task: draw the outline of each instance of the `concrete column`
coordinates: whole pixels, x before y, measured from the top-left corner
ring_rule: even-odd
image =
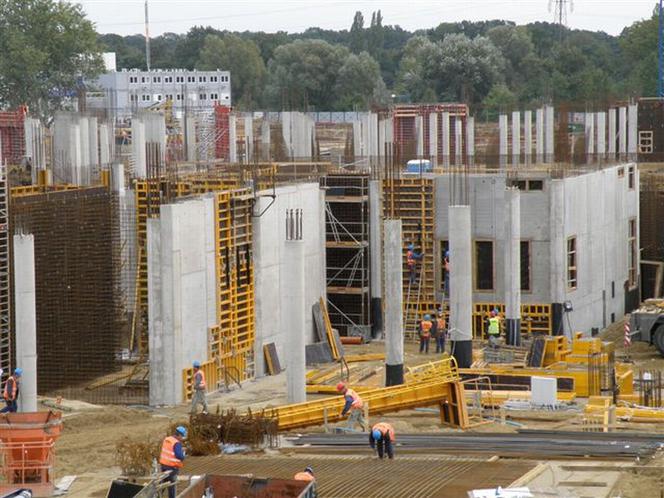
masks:
[[[459,167],[462,163],[463,153],[463,124],[460,117],[457,116],[455,120],[455,165]]]
[[[404,344],[403,315],[403,279],[402,258],[403,254],[402,245],[402,220],[384,220],[384,252],[385,282],[385,327],[386,367],[386,386],[403,384]]]
[[[450,273],[450,336],[452,343],[452,351],[460,368],[468,368],[472,362],[472,269],[472,244],[471,211],[470,206],[450,206],[448,222],[449,231]]]
[[[253,136],[253,120],[252,116],[245,116],[244,119],[245,146],[245,163],[249,163],[253,158],[253,147],[254,143]]]
[[[270,123],[266,116],[264,117],[261,126],[261,153],[263,161],[269,161],[270,159],[271,136],[270,135]]]
[[[630,104],[628,108],[628,160],[635,161],[637,157],[638,127],[638,104]]]
[[[617,109],[613,108],[608,110],[608,154],[610,160],[614,160],[616,155],[617,121]]]
[[[512,163],[514,167],[518,166],[520,160],[521,130],[520,115],[520,111],[513,111],[512,114]]]
[[[508,149],[508,116],[502,113],[499,117],[499,162],[501,169],[505,168],[507,159]]]
[[[520,233],[520,190],[515,187],[508,187],[505,191],[505,247],[504,278],[506,313],[506,342],[510,345],[520,345],[521,340],[520,329],[521,320],[520,316],[521,298],[521,270],[520,247],[521,238]]]
[[[623,160],[626,158],[627,152],[627,107],[619,107],[618,124],[618,132],[619,154],[620,159]]]
[[[16,342],[16,365],[23,370],[20,387],[19,408],[20,412],[37,412],[37,359],[36,336],[36,300],[35,275],[34,237],[30,235],[15,235],[13,239],[14,247],[14,277],[15,307],[16,313],[15,320],[16,328],[15,332]]]
[[[121,163],[116,163],[111,165],[111,188],[114,193],[121,195],[125,195],[125,182],[124,165]]]
[[[596,129],[597,137],[596,146],[598,159],[602,162],[605,158],[606,154],[606,112],[598,112],[596,115]]]
[[[382,241],[381,237],[382,217],[381,181],[377,180],[369,180],[369,214],[370,224],[369,228],[370,240],[370,277],[371,299],[372,333],[374,338],[380,337],[383,329],[382,302]]]
[[[593,162],[595,152],[594,139],[595,135],[594,128],[594,113],[585,113],[584,124],[585,122],[585,133],[587,163]]]
[[[236,122],[235,115],[231,114],[229,116],[229,160],[232,164],[237,162],[237,139]]]
[[[416,154],[418,159],[424,157],[424,121],[423,116],[416,116],[415,121],[416,127],[415,125],[416,135]]]
[[[545,163],[553,163],[555,158],[555,148],[554,135],[555,131],[554,122],[554,110],[553,106],[545,106],[545,148],[544,152],[545,156]]]
[[[184,119],[184,124],[185,128],[184,132],[185,144],[186,157],[187,161],[194,162],[198,160],[197,154],[196,125],[196,117],[187,115]]]
[[[448,112],[442,112],[442,122],[441,126],[442,134],[442,144],[443,166],[448,169],[450,165],[450,116]]]
[[[549,194],[550,198],[550,231],[549,235],[550,243],[550,292],[552,303],[552,325],[553,335],[563,335],[564,328],[563,321],[563,303],[565,299],[566,277],[566,242],[564,232],[564,221],[565,217],[564,210],[565,201],[564,196],[564,181],[555,179],[550,182]]]
[[[475,149],[475,132],[474,117],[468,116],[466,122],[466,147],[467,165],[471,166],[474,165]]]
[[[543,162],[544,156],[544,109],[542,108],[536,110],[536,157],[535,159],[538,164]]]
[[[528,110],[524,112],[524,121],[523,125],[524,129],[524,160],[526,165],[530,165],[532,161],[531,157],[532,155],[532,111]]]
[[[434,167],[438,165],[438,113],[431,113],[429,116],[429,156],[431,160]]]
[[[287,305],[284,316],[289,324],[285,332],[288,336],[287,344],[288,346],[286,358],[288,403],[300,403],[306,401],[306,367],[305,346],[306,342],[305,325],[305,299],[304,244],[303,240],[287,240],[284,249],[284,259],[288,262],[289,270],[282,275],[284,282],[284,295]]]
[[[137,117],[132,118],[132,152],[134,167],[134,176],[139,179],[144,179],[147,175],[146,144],[145,127],[142,121]]]

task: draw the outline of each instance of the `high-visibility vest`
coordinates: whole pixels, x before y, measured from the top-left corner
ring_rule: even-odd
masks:
[[[488,334],[491,335],[500,335],[500,329],[499,325],[501,320],[497,317],[490,317],[489,319],[489,323]]]
[[[395,439],[394,429],[391,425],[387,423],[382,422],[375,424],[372,428],[372,432],[378,430],[384,436],[388,436],[390,441],[394,441]]]
[[[159,462],[161,465],[180,468],[183,467],[183,462],[176,457],[174,452],[175,446],[179,441],[178,439],[172,436],[169,436],[164,439],[162,446]]]
[[[438,333],[440,334],[446,327],[446,323],[445,319],[441,317],[437,319],[437,323]]]
[[[198,375],[200,378],[200,383],[199,387],[202,389],[206,389],[206,383],[205,376],[204,372],[200,369],[194,374],[194,381]]]
[[[9,376],[5,384],[3,395],[4,400],[12,401],[16,399],[17,390],[18,388],[18,384],[17,379],[13,376]],[[11,385],[11,391],[10,388],[10,383]]]
[[[305,481],[309,481],[310,482],[315,480],[314,476],[307,472],[302,471],[295,474],[293,478],[295,480]]]
[[[408,266],[412,266],[415,265],[415,258],[414,253],[412,250],[408,250],[407,253],[407,262]]]
[[[433,325],[431,321],[427,320],[422,320],[421,325],[422,337],[426,337],[425,338],[430,336],[430,332]]]
[[[345,394],[346,396],[350,396],[353,400],[351,405],[351,409],[362,409],[363,407],[363,402],[361,398],[355,391],[351,389],[347,389]]]

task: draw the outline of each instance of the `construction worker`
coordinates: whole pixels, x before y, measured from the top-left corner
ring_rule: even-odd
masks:
[[[380,459],[383,459],[384,453],[387,453],[388,459],[393,459],[394,453],[393,444],[395,440],[394,429],[390,424],[382,422],[374,425],[369,437],[371,449],[376,449]]]
[[[17,412],[17,402],[19,394],[20,379],[22,375],[22,368],[16,368],[13,375],[9,376],[5,384],[3,394],[3,399],[5,400],[6,406],[0,412],[1,413],[13,413]]]
[[[168,498],[176,498],[176,487],[177,477],[185,459],[185,453],[182,443],[187,436],[187,432],[186,428],[182,426],[178,426],[175,430],[174,435],[166,437],[163,441],[159,460],[161,471],[168,473],[163,481],[172,483],[168,489]]]
[[[435,323],[436,327],[436,353],[445,353],[445,343],[447,332],[447,326],[445,318],[444,318],[442,309],[438,309],[438,316]]]
[[[413,244],[412,243],[408,245],[408,250],[406,255],[408,271],[409,271],[409,279],[410,285],[415,284],[417,276],[417,261],[422,259],[423,256],[424,255],[416,252]]]
[[[448,300],[449,299],[450,293],[450,268],[449,255],[449,251],[445,251],[444,258],[444,268],[445,272],[444,281],[444,293]]]
[[[192,415],[196,414],[197,405],[200,404],[203,406],[203,414],[208,414],[208,407],[206,399],[206,385],[205,374],[200,368],[200,361],[193,361],[194,375],[194,392],[192,398],[191,413]]]
[[[308,497],[315,498],[317,497],[317,491],[315,485],[316,480],[314,474],[314,472],[311,466],[307,466],[304,470],[295,474],[293,478],[295,480],[311,482],[313,483],[312,488],[307,495]]]
[[[345,401],[345,405],[341,413],[342,418],[350,411],[347,426],[350,430],[354,428],[355,423],[358,423],[363,431],[365,431],[365,423],[363,409],[363,402],[360,396],[354,390],[350,389],[342,382],[339,382],[336,387],[337,391],[343,394]]]
[[[419,329],[420,345],[419,352],[428,354],[429,350],[429,343],[432,331],[433,325],[430,314],[426,314],[423,319],[420,323]]]
[[[501,321],[499,316],[497,310],[493,309],[490,313],[489,319],[488,334],[489,343],[494,347],[496,347],[499,345],[500,335]]]

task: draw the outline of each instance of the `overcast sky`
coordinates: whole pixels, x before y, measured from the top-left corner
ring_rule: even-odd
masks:
[[[553,21],[553,13],[549,11],[549,0],[366,0],[362,1],[338,0],[206,0],[150,0],[150,32],[153,37],[165,32],[186,33],[191,26],[202,25],[235,31],[278,31],[299,32],[309,27],[332,29],[349,29],[355,10],[363,11],[366,23],[370,21],[372,11],[381,9],[385,24],[397,24],[408,30],[433,27],[442,22],[469,20],[507,19],[522,24],[538,21]],[[649,17],[656,2],[652,0],[573,0],[573,11],[568,13],[568,25],[572,27],[616,34],[636,20]],[[144,0],[79,0],[88,16],[94,22],[101,33],[117,33],[122,35],[142,33],[144,29]]]

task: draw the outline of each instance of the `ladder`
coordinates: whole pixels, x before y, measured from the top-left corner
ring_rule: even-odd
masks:
[[[0,368],[4,370],[4,375],[8,377],[11,373],[11,341],[10,318],[10,278],[9,274],[10,270],[10,245],[11,241],[9,233],[9,215],[8,208],[9,201],[8,197],[9,193],[8,180],[6,173],[6,164],[2,162],[1,152],[0,154]]]
[[[415,284],[416,290],[415,299],[411,301],[411,289],[412,285],[410,275],[408,277],[409,281],[406,298],[404,305],[404,333],[406,338],[416,339],[418,335],[418,322],[420,318],[420,301],[422,281],[421,275],[422,271],[416,273],[416,279]]]

